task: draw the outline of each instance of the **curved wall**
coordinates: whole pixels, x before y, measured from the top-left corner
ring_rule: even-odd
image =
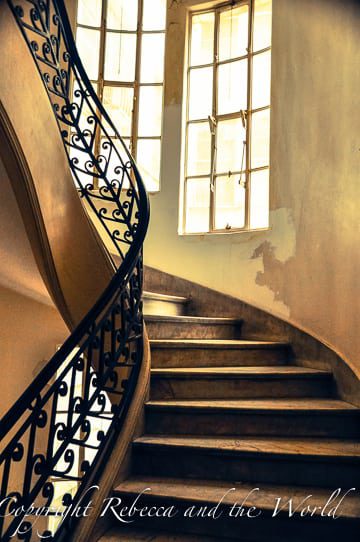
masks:
[[[0,346],[1,357],[0,365],[3,382],[0,398],[0,418],[9,409],[38,373],[44,364],[55,352],[57,345],[61,344],[68,335],[68,330],[59,313],[55,308],[36,264],[10,181],[0,156],[0,182],[1,192],[0,215]]]

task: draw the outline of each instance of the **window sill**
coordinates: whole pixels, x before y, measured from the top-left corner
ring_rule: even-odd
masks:
[[[273,229],[269,226],[264,228],[250,229],[238,229],[224,230],[220,230],[208,232],[178,232],[178,235],[182,237],[191,237],[195,236],[197,237],[201,236],[202,237],[227,235],[244,234],[248,233],[250,234],[267,232]]]

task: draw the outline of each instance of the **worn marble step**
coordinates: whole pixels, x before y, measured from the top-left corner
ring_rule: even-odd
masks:
[[[287,343],[270,341],[242,340],[222,340],[194,339],[190,340],[180,339],[158,340],[150,340],[152,360],[152,367],[157,368],[184,367],[237,366],[245,366],[282,365],[288,362],[290,354],[290,348]]]
[[[133,469],[136,474],[149,476],[154,475],[158,476],[199,478],[210,477],[214,479],[232,482],[236,481],[258,483],[272,483],[321,486],[330,488],[360,486],[360,440],[277,438],[192,437],[172,436],[143,436],[134,441]]]
[[[235,400],[228,399],[224,400],[177,400],[149,401],[145,406],[146,434],[160,434],[236,436],[276,436],[360,438],[360,409],[348,403],[334,399],[243,399]]]
[[[143,310],[145,317],[152,315],[175,316],[180,316],[186,314],[186,308],[189,301],[187,297],[162,294],[151,292],[143,292]]]
[[[138,506],[166,507],[173,506],[173,517],[147,518],[140,519],[134,515],[134,526],[146,525],[161,530],[168,528],[173,533],[187,532],[210,535],[220,540],[228,538],[240,541],[313,542],[323,540],[330,542],[341,540],[352,542],[358,541],[360,509],[360,495],[359,491],[349,493],[339,505],[340,499],[349,488],[344,488],[338,497],[333,496],[332,504],[327,504],[333,493],[332,489],[286,485],[251,484],[209,480],[194,480],[177,478],[133,476],[115,489],[114,496],[121,497],[121,505],[130,505],[147,488],[137,502]],[[327,515],[339,504],[335,514],[340,517],[336,520]],[[194,518],[185,517],[185,511],[192,507]],[[210,516],[211,510],[217,519]],[[290,506],[293,516],[289,517]]]
[[[146,322],[149,338],[154,339],[236,339],[240,338],[242,321],[238,319],[228,318],[217,318],[190,316],[161,316],[151,315],[146,317]]]
[[[334,380],[331,372],[292,366],[268,366],[264,367],[245,367],[171,368],[167,369],[161,368],[152,368],[151,375],[150,396],[152,400],[175,399],[224,399],[257,398],[272,397],[276,398],[295,397],[331,397],[334,393]]]

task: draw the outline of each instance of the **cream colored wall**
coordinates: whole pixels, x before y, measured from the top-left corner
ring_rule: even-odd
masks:
[[[1,193],[0,216],[0,366],[2,377],[2,384],[0,398],[0,417],[9,409],[38,373],[46,361],[55,353],[56,345],[62,343],[69,333],[58,312],[55,308],[38,270],[10,182],[3,164],[0,159],[0,181]]]
[[[0,418],[6,412],[26,389],[44,365],[56,351],[56,346],[64,341],[68,334],[66,326],[55,308],[41,303],[0,285],[0,347],[1,357],[0,366],[2,377],[2,381],[0,401]]]
[[[360,81],[360,5],[355,1],[303,0],[273,0],[273,29],[271,159],[271,230],[264,232],[199,236],[178,236],[178,217],[179,182],[182,172],[180,154],[182,139],[182,101],[185,6],[195,2],[170,0],[166,55],[166,79],[161,192],[151,197],[151,222],[145,248],[145,262],[149,265],[243,299],[309,330],[340,351],[360,371],[360,301],[360,253],[359,249],[360,157],[359,95]]]

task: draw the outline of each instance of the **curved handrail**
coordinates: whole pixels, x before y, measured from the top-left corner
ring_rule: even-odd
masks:
[[[73,485],[73,495],[69,492],[62,496],[62,506],[75,506],[88,486],[101,472],[100,460],[106,456],[123,424],[135,388],[143,354],[142,279],[142,247],[149,220],[149,202],[145,187],[135,163],[92,87],[77,52],[63,0],[7,0],[32,54],[53,108],[72,172],[82,198],[86,200],[120,254],[121,263],[113,278],[99,299],[62,346],[1,421],[0,439],[7,441],[0,455],[1,496],[0,503],[0,539],[4,542],[11,539],[31,540],[36,534],[37,513],[53,515],[56,481],[66,481]],[[65,516],[54,534],[46,529],[41,532],[42,537],[49,540],[59,539],[69,526],[70,516]],[[114,144],[114,134],[122,146],[122,153]],[[99,190],[94,190],[92,180],[98,178]],[[21,507],[22,512],[16,516],[13,511]],[[96,140],[101,152],[96,154]],[[33,506],[32,515],[25,514]],[[70,88],[73,83],[73,99]]]

